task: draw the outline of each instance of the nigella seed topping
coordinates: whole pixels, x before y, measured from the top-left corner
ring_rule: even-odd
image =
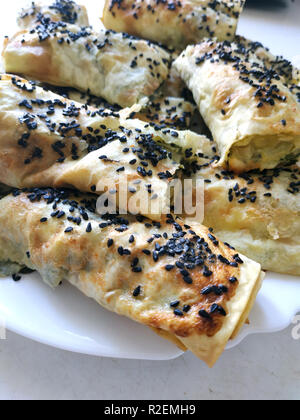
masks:
[[[227,258],[223,257],[222,255],[218,255],[218,260],[225,264],[226,265],[230,265],[230,263]]]
[[[235,261],[239,264],[243,264],[244,262],[237,253],[236,255],[233,256],[235,257],[233,257]]]
[[[133,292],[133,297],[137,297],[140,296],[141,292],[141,286],[138,286]]]
[[[208,286],[202,289],[201,294],[204,296],[214,293],[215,294],[218,296],[220,296],[223,294],[228,292],[228,288],[226,286],[222,285],[217,286],[213,285],[214,286]]]
[[[174,315],[177,316],[182,317],[184,314],[181,310],[177,309],[174,310]]]
[[[16,282],[20,281],[22,277],[18,274],[13,274],[12,277],[12,279]]]
[[[209,270],[207,266],[204,266],[204,269],[203,274],[205,277],[209,277],[213,275],[213,272],[210,270]]]
[[[225,316],[227,315],[226,312],[223,307],[217,304],[213,304],[210,309],[210,313],[212,314],[217,313],[222,314],[220,315]]]
[[[133,267],[132,270],[133,273],[141,273],[142,272],[142,268],[140,267]]]
[[[205,310],[200,310],[199,312],[199,316],[204,319],[211,319],[211,317],[207,311]]]

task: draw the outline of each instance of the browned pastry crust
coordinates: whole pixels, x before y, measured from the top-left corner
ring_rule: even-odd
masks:
[[[7,73],[19,74],[58,86],[72,87],[84,92],[88,92],[96,96],[102,97],[112,104],[117,104],[122,107],[131,106],[140,101],[142,102],[156,91],[167,77],[169,72],[170,54],[162,48],[149,42],[125,34],[102,30],[97,32],[90,27],[82,27],[69,23],[52,21],[41,15],[35,26],[23,29],[17,33],[10,39],[6,39],[3,54],[5,69]]]
[[[66,279],[88,296],[93,298],[106,308],[155,329],[174,341],[180,343],[211,366],[217,361],[231,336],[237,332],[246,320],[260,286],[261,276],[260,266],[235,252],[212,236],[208,229],[199,225],[188,227],[171,216],[157,224],[146,220],[138,221],[133,217],[110,216],[102,218],[94,213],[95,198],[65,191],[43,190],[35,189],[24,193],[17,191],[0,201],[0,260],[18,263],[38,271],[47,283],[54,286]]]
[[[219,165],[226,165],[232,170],[239,172],[258,168],[262,170],[276,167],[280,163],[294,159],[300,154],[300,107],[296,96],[292,93],[285,77],[281,76],[275,71],[266,66],[262,60],[245,44],[230,43],[226,42],[220,43],[213,40],[207,40],[201,44],[188,47],[175,62],[175,67],[193,93],[197,105],[218,146],[221,157]]]
[[[204,224],[213,228],[216,235],[222,240],[229,243],[246,256],[260,263],[263,269],[284,274],[300,275],[300,169],[296,166],[278,168],[270,170],[249,172],[238,175],[230,171],[224,171],[209,164],[202,166],[199,170],[195,169],[193,174],[187,172],[184,176],[188,178],[204,179],[205,202],[204,215]]]
[[[168,211],[167,193],[169,184],[174,178],[182,160],[187,155],[193,157],[196,150],[206,151],[209,155],[212,151],[212,145],[208,139],[188,131],[176,131],[172,129],[165,129],[136,120],[126,120],[127,116],[132,114],[131,109],[118,112],[93,108],[66,99],[17,77],[2,74],[0,84],[0,182],[13,187],[62,187],[71,186],[85,192],[95,191],[103,192],[110,187],[118,193],[122,180],[128,181],[128,199],[134,197],[135,201],[134,205],[138,206],[140,196],[143,202],[145,194],[150,198],[148,207],[138,211],[147,215],[154,204],[156,211],[151,217],[159,219],[161,212]]]
[[[179,1],[135,0],[106,0],[102,20],[106,28],[121,32],[126,32],[136,36],[158,42],[170,47],[182,50],[188,45],[197,43],[201,41],[206,37],[210,37],[214,36],[220,40],[233,40],[235,34],[239,16],[243,9],[244,1],[240,0],[183,0]]]

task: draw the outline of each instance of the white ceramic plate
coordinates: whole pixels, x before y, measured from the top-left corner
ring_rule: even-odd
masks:
[[[164,360],[176,358],[182,354],[175,346],[159,337],[149,329],[107,311],[66,283],[53,291],[44,285],[37,274],[23,276],[22,282],[14,283],[11,278],[0,280],[0,327],[4,322],[7,329],[34,340],[62,349],[92,355],[122,358]],[[286,328],[291,322],[295,314],[300,311],[300,279],[291,277],[268,273],[250,317],[250,325],[245,326],[237,339],[228,344],[228,349],[237,345],[250,334],[275,332]],[[276,54],[284,54],[287,58],[297,60],[297,50],[300,39],[300,32],[298,18],[300,11],[300,4],[293,4],[290,9],[273,12],[246,11],[240,23],[239,33],[260,41],[271,47]],[[25,3],[21,0],[10,0],[0,18],[1,35],[11,34],[16,28],[14,23],[17,9]],[[91,16],[91,21],[95,26],[99,22],[97,18],[100,14],[99,2],[92,0],[86,0]]]

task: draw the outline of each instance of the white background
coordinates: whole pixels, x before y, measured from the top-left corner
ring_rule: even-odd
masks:
[[[176,360],[160,362],[119,360],[98,358],[69,353],[47,347],[9,333],[6,341],[0,341],[0,399],[191,399],[300,399],[300,342],[292,339],[292,326],[284,332],[270,335],[260,335],[249,337],[236,348],[225,353],[212,371],[189,353]],[[239,33],[256,40],[260,40],[271,47],[273,52],[284,55],[288,58],[297,60],[300,55],[300,0],[296,0],[294,4],[286,0],[291,7],[274,11],[256,11],[252,9],[245,12],[240,23]],[[5,21],[5,27],[13,26],[17,6],[22,1],[10,0],[10,8],[0,16],[0,26]],[[95,4],[95,0],[89,0],[85,2]],[[270,4],[272,0],[260,0]]]

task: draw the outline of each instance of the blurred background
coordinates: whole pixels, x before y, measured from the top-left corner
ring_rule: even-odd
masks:
[[[246,7],[249,8],[256,8],[268,10],[271,9],[282,8],[286,8],[288,7],[290,3],[294,3],[294,1],[290,0],[246,0]]]

